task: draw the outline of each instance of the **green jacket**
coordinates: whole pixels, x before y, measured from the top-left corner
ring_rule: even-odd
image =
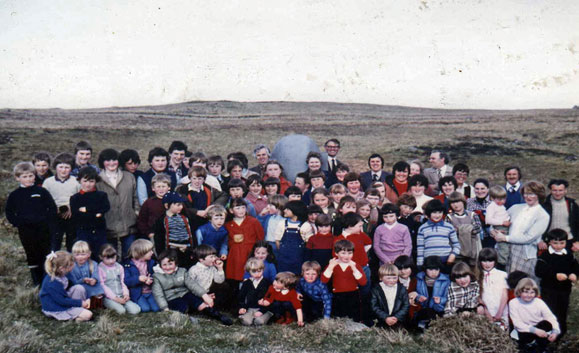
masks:
[[[157,273],[154,274],[153,279],[154,279],[152,289],[153,295],[157,303],[161,310],[168,308],[168,301],[183,297],[185,295],[189,292],[191,292],[195,295],[200,297],[207,292],[189,276],[185,268],[178,268],[173,274]]]

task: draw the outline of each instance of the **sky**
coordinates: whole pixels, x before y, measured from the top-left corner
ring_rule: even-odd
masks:
[[[579,103],[579,0],[542,1],[477,0],[405,1],[381,0],[268,0],[160,1],[0,0],[0,108],[85,108],[156,105],[203,100],[263,101],[315,101],[396,105],[438,108],[501,109],[569,108]]]

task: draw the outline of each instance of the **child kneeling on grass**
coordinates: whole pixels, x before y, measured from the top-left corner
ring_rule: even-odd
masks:
[[[268,308],[268,312],[261,316],[258,321],[265,323],[273,316],[278,324],[289,324],[294,321],[293,312],[295,311],[297,318],[297,323],[300,327],[304,325],[302,306],[295,288],[298,278],[293,272],[281,272],[276,275],[276,278],[273,283],[269,288],[263,299],[259,300],[258,304]]]
[[[66,320],[87,321],[92,318],[92,312],[88,310],[90,306],[90,299],[86,299],[86,290],[80,285],[74,285],[68,289],[68,280],[66,275],[71,272],[74,266],[73,256],[69,253],[65,251],[57,251],[49,254],[45,262],[45,270],[47,274],[43,281],[40,292],[40,299],[42,307],[42,311],[46,316],[54,318],[58,320]]]

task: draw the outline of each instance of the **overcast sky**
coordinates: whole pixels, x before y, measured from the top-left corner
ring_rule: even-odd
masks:
[[[442,108],[526,109],[531,108],[569,108],[579,103],[579,1],[442,0],[438,1],[362,0],[262,0],[164,1],[0,0],[0,108],[79,108],[168,104],[195,100],[277,101],[321,101],[382,104]]]

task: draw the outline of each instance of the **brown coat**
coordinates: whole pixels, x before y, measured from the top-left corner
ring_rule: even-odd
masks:
[[[105,218],[107,226],[107,237],[111,238],[120,237],[124,237],[130,234],[136,234],[137,215],[140,207],[137,196],[136,187],[136,182],[134,176],[129,172],[117,170],[118,178],[116,187],[112,186],[104,170],[99,173],[101,179],[96,186],[97,190],[102,191],[106,193],[111,207],[109,211],[105,214]]]

